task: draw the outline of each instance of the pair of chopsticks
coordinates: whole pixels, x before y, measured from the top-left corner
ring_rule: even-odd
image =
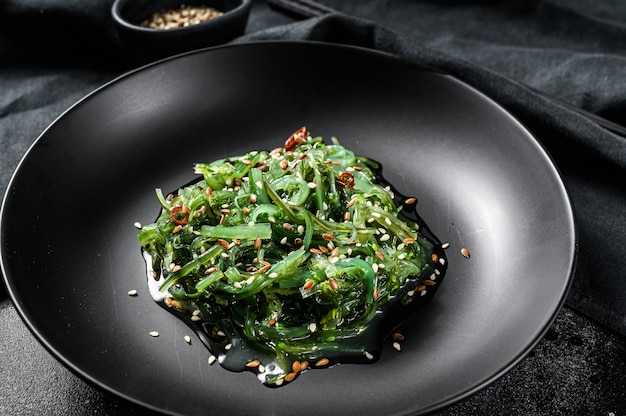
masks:
[[[331,8],[311,0],[267,0],[270,7],[276,10],[301,18],[308,18],[320,16],[326,14],[335,12],[335,10]]]
[[[310,18],[324,15],[330,13],[336,12],[336,10],[312,0],[267,0],[270,7],[276,10],[293,16],[299,18]],[[602,127],[620,136],[626,137],[626,127],[574,106],[546,94],[540,91],[535,90],[536,93],[554,101],[573,111],[578,113],[593,121]]]

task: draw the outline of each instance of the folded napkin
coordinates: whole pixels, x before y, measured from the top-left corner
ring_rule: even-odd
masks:
[[[509,110],[536,135],[555,161],[571,194],[579,232],[579,258],[573,286],[567,304],[620,334],[626,335],[626,187],[626,139],[602,127],[591,119],[571,110],[570,105],[585,109],[626,127],[626,2],[545,0],[499,2],[486,0],[463,1],[441,0],[322,0],[323,5],[339,12],[266,29],[256,21],[249,22],[249,33],[234,42],[265,40],[311,40],[356,45],[383,51],[447,72],[484,92]],[[0,5],[0,74],[0,141],[17,159],[45,126],[23,126],[22,121],[33,122],[33,110],[40,120],[52,120],[77,97],[66,97],[64,82],[71,78],[84,85],[85,92],[130,67],[114,29],[109,12],[112,0],[4,0]],[[23,68],[34,73],[41,86],[30,93],[22,92],[28,78]],[[269,9],[263,0],[254,0],[256,9],[268,14]],[[4,188],[8,180],[8,166],[0,166]],[[68,68],[63,74],[51,70],[60,66]],[[546,93],[559,99],[546,98]]]

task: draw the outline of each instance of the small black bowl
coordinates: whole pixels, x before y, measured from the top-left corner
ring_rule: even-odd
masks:
[[[252,0],[115,0],[112,6],[111,12],[121,41],[127,51],[137,62],[142,63],[193,50],[225,43],[243,34],[245,30],[251,6]],[[218,10],[224,14],[202,22],[178,28],[166,29],[155,29],[142,26],[141,23],[154,13],[181,7],[183,5],[192,7],[205,6]]]

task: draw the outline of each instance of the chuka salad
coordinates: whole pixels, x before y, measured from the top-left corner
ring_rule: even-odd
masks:
[[[252,151],[244,155],[195,165],[195,171],[202,178],[166,196],[157,188],[156,195],[162,210],[155,223],[143,226],[138,235],[148,265],[153,297],[196,328],[198,333],[222,366],[233,371],[251,370],[267,386],[279,386],[291,381],[307,369],[327,367],[340,362],[373,362],[380,356],[382,339],[401,317],[409,316],[409,306],[421,304],[432,297],[447,267],[441,246],[425,227],[415,212],[416,199],[400,196],[380,175],[380,166],[372,160],[357,156],[334,139],[327,145],[321,137],[312,137],[304,127],[291,135],[283,146],[270,151]]]

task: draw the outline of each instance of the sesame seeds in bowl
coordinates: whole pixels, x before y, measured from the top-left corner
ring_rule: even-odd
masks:
[[[115,0],[112,6],[111,13],[121,42],[130,59],[141,64],[186,52],[225,43],[243,34],[246,27],[252,0],[191,0],[184,2],[180,0]]]
[[[214,8],[206,6],[188,6],[184,4],[176,8],[164,9],[156,11],[150,14],[147,19],[143,20],[139,25],[151,29],[159,29],[163,30],[176,29],[201,23],[223,15],[223,12]]]

